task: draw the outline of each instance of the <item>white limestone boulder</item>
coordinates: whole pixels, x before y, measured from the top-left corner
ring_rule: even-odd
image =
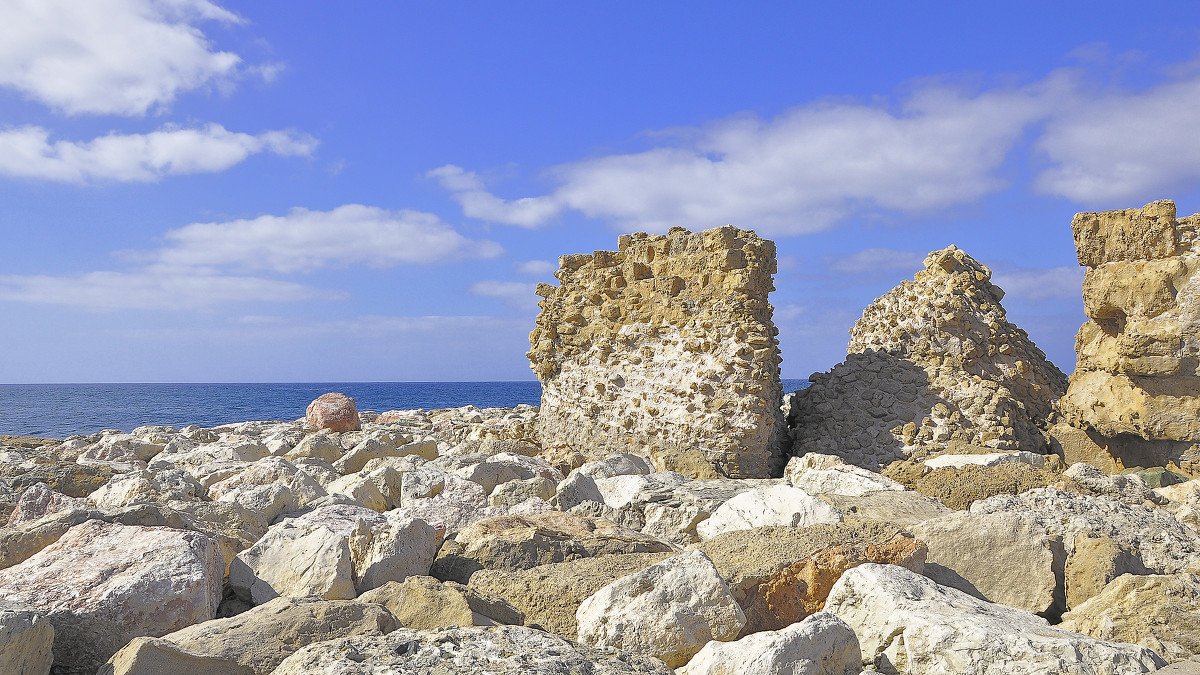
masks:
[[[248,549],[238,554],[229,569],[229,587],[242,598],[258,606],[277,597],[299,597],[314,596],[329,600],[356,598],[353,575],[353,558],[345,537],[319,524],[298,519],[288,519],[271,527],[266,534]]]
[[[692,551],[665,560],[608,584],[584,600],[576,612],[579,642],[594,646],[614,647],[659,658],[672,667],[682,666],[707,643],[713,640],[733,640],[745,624],[746,618],[710,559],[701,551]]]
[[[552,480],[556,484],[564,479],[563,475],[545,460],[537,457],[529,457],[509,452],[501,452],[476,463],[452,470],[455,474],[482,485],[486,493],[490,493],[496,486],[510,481],[527,479],[539,476]]]
[[[848,675],[859,675],[861,668],[861,654],[857,637],[849,625],[834,615],[824,612],[818,612],[778,631],[764,631],[752,634],[732,642],[713,641],[704,646],[685,666],[675,671],[680,675]]]
[[[333,481],[324,487],[329,494],[342,494],[362,503],[369,508],[381,512],[387,510],[388,501],[376,484],[369,476],[358,474],[349,474]]]
[[[719,506],[710,517],[697,525],[695,530],[701,539],[708,539],[725,532],[772,526],[800,527],[841,522],[843,518],[839,511],[825,502],[812,496],[806,491],[786,485],[774,485],[767,487],[748,490],[733,497]]]
[[[204,487],[185,471],[178,469],[159,469],[133,472],[114,476],[106,483],[93,492],[87,497],[98,507],[104,509],[114,509],[135,504],[148,503],[164,503],[170,501],[199,501],[205,493]]]
[[[323,431],[306,436],[283,456],[287,459],[292,460],[304,458],[320,459],[330,462],[336,462],[343,456],[344,450],[336,438],[327,431]]]
[[[597,486],[595,479],[585,473],[573,472],[557,485],[554,496],[550,500],[556,507],[564,511],[588,501],[603,503],[604,499]]]
[[[596,480],[621,475],[643,475],[653,472],[646,460],[639,456],[627,453],[617,453],[606,458],[585,463],[574,470],[571,474],[581,474]]]
[[[217,543],[201,533],[160,527],[127,526],[92,520],[71,528],[57,541],[21,563],[0,572],[0,599],[22,602],[45,614],[54,625],[54,665],[63,672],[92,672],[134,637],[156,636],[213,618],[221,598],[224,561]]]
[[[44,483],[35,483],[24,490],[18,498],[14,509],[9,515],[7,523],[9,527],[26,523],[31,523],[53,514],[88,508],[89,504],[86,499],[74,498],[55,491]]]
[[[410,435],[389,431],[381,431],[369,435],[334,462],[333,466],[343,474],[355,473],[362,470],[369,460],[380,458],[415,456],[427,460],[436,459],[438,455],[436,439],[431,438],[414,441]]]
[[[54,630],[50,621],[27,604],[0,599],[0,673],[8,673],[24,675],[45,675],[50,672],[52,661],[52,649],[54,638]]]
[[[1068,673],[1117,675],[1152,672],[1167,663],[1150,649],[1134,645],[1102,641],[1050,626],[1045,620],[1023,611],[979,600],[958,590],[948,588],[898,566],[867,563],[845,572],[832,588],[824,609],[845,621],[857,634],[864,659],[881,671],[917,675],[994,675],[1016,673]]]
[[[382,524],[370,526],[364,521],[360,521],[348,539],[353,559],[355,584],[357,593],[362,593],[379,587],[391,581],[400,582],[411,576],[427,576],[443,542],[445,532],[444,528],[418,519],[397,514]]]
[[[315,479],[294,464],[281,457],[265,457],[241,469],[229,477],[210,485],[208,489],[209,499],[216,500],[240,487],[276,484],[286,486],[297,499],[299,507],[325,495],[326,491]]]

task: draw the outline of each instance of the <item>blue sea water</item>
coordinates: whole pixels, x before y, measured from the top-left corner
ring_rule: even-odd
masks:
[[[302,417],[309,402],[325,392],[338,391],[356,399],[359,410],[434,409],[472,404],[481,407],[510,407],[524,403],[538,405],[542,393],[538,381],[512,381],[504,382],[366,382],[344,383],[191,383],[169,384],[26,384],[0,385],[0,434],[23,435],[57,438],[109,429],[130,430],[141,425],[208,426],[251,420],[293,420]],[[784,379],[784,390],[788,392],[807,386],[807,381]]]

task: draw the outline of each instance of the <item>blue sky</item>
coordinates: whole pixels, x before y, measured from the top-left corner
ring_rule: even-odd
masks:
[[[532,379],[524,354],[536,309],[532,285],[551,278],[559,254],[615,248],[617,233],[736,224],[776,239],[781,260],[774,303],[787,377],[802,377],[842,360],[850,326],[869,302],[918,270],[926,252],[954,243],[993,268],[1009,313],[1065,372],[1074,367],[1073,336],[1084,316],[1069,223],[1073,213],[1176,199],[1181,216],[1200,210],[1200,11],[1192,3],[1009,3],[991,8],[975,3],[424,3],[210,2],[203,0],[2,0],[0,9],[0,382],[465,380]]]

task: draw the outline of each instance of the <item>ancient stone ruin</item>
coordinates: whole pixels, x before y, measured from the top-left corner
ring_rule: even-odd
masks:
[[[1087,320],[1076,337],[1077,367],[1061,405],[1064,415],[1073,427],[1088,431],[1091,440],[1114,456],[1114,470],[1126,466],[1162,466],[1172,462],[1190,472],[1199,468],[1195,463],[1200,453],[1200,271],[1200,214],[1176,220],[1175,204],[1163,199],[1139,208],[1075,215],[1072,225],[1079,263],[1087,268],[1083,290]]]
[[[539,428],[545,447],[578,452],[591,460],[626,451],[650,457],[658,467],[701,476],[715,473],[735,477],[765,477],[782,469],[781,360],[768,297],[776,268],[774,243],[746,230],[727,226],[696,233],[673,227],[668,235],[631,234],[618,237],[618,250],[560,257],[559,287],[541,283],[536,292],[543,297],[528,356],[543,389]]]
[[[953,245],[925,258],[925,268],[868,306],[852,329],[847,360],[825,373],[811,375],[812,386],[790,396],[788,420],[795,455],[815,452],[838,455],[853,464],[874,469],[919,452],[927,454],[965,445],[1001,450],[1040,450],[1046,443],[1039,427],[1052,412],[1052,403],[1066,389],[1066,378],[1022,330],[1009,322],[1000,304],[1004,291],[991,283],[990,270]]]

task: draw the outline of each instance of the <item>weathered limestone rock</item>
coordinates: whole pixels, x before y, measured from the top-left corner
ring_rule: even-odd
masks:
[[[36,521],[46,516],[74,509],[87,508],[86,500],[71,497],[54,491],[43,483],[36,483],[25,490],[20,496],[14,509],[11,513],[7,523],[9,527],[23,523]]]
[[[420,630],[462,626],[521,625],[525,619],[524,615],[505,600],[487,596],[456,582],[442,582],[427,576],[411,576],[400,582],[390,582],[360,595],[357,601],[381,604],[388,609],[403,627]]]
[[[524,571],[481,570],[471,576],[469,588],[483,595],[503,598],[525,615],[525,626],[537,627],[564,637],[577,637],[576,611],[583,601],[601,588],[619,579],[670,557],[670,553],[652,554],[614,554],[538,566]]]
[[[398,675],[424,675],[432,673],[454,673],[460,675],[557,675],[565,673],[591,673],[595,675],[671,675],[671,669],[655,659],[608,648],[588,647],[560,637],[520,626],[497,626],[414,630],[403,627],[384,636],[343,638],[305,647],[288,658],[274,671],[273,675],[310,675],[314,673],[387,673]]]
[[[229,571],[229,586],[243,598],[258,606],[279,596],[290,597],[313,596],[332,600],[356,598],[353,574],[354,569],[352,555],[345,537],[323,526],[298,519],[288,519],[274,526],[250,548],[238,554]]]
[[[401,626],[388,611],[379,605],[346,600],[324,600],[316,598],[286,598],[280,597],[233,617],[208,621],[164,635],[163,639],[188,653],[238,664],[256,675],[267,675],[292,653],[307,645],[354,635],[378,635],[390,632]]]
[[[764,584],[798,562],[809,558],[818,552],[844,544],[881,545],[895,538],[900,529],[888,523],[868,521],[857,521],[803,528],[769,527],[729,532],[691,546],[702,551],[712,559],[720,574],[748,618],[742,634],[780,627],[777,618],[763,597]]]
[[[361,520],[356,522],[355,529],[348,539],[354,565],[355,588],[358,593],[373,589],[392,581],[401,581],[410,576],[420,576],[427,575],[443,543],[444,529],[420,519],[393,514],[383,524],[373,525]]]
[[[811,387],[794,393],[789,403],[788,423],[796,456],[812,452],[836,454],[850,463],[874,470],[917,451],[939,452],[955,441],[1000,450],[1041,450],[1046,443],[1039,427],[1052,411],[1051,403],[1066,389],[1066,378],[1029,339],[1025,332],[1008,321],[1000,302],[1004,292],[990,282],[991,271],[955,246],[929,254],[924,269],[868,306],[851,331],[847,360],[825,373],[810,375]]]
[[[1008,512],[975,515],[964,511],[912,526],[911,532],[928,546],[928,555],[923,574],[939,584],[959,590],[981,599],[1041,615],[1064,610],[1060,581],[1066,556],[1061,536],[1048,535],[1028,514]]]
[[[204,489],[188,472],[177,469],[163,469],[132,472],[115,476],[91,494],[88,498],[99,508],[118,508],[134,504],[147,503],[164,503],[175,500],[180,501],[199,501],[204,493]]]
[[[670,552],[678,549],[670,544],[639,532],[618,526],[608,520],[552,511],[528,516],[501,516],[478,521],[451,535],[443,546],[432,569],[432,575],[441,579],[467,583],[472,574],[482,569],[519,570],[580,558],[616,554]]]
[[[905,486],[883,475],[849,464],[839,463],[826,467],[803,467],[803,458],[793,457],[785,469],[784,478],[791,485],[813,495],[833,495],[851,497],[856,497],[879,491],[904,491]]]
[[[909,526],[950,513],[950,509],[938,500],[918,492],[910,491],[881,490],[854,497],[840,495],[824,494],[820,497],[840,511],[847,522],[862,520],[884,522],[899,526]]]
[[[256,675],[254,670],[230,660],[195,654],[185,651],[170,641],[159,638],[137,637],[110,658],[108,662],[97,671],[97,675],[147,675],[192,673],[206,675]]]
[[[1002,494],[1019,494],[1033,489],[1057,484],[1062,476],[1047,468],[1037,468],[1022,462],[1011,462],[988,466],[968,464],[960,468],[948,467],[929,469],[922,463],[911,460],[892,464],[884,472],[913,490],[935,498],[951,508],[960,510],[969,508],[975,501]]]
[[[1098,442],[1123,466],[1163,466],[1173,462],[1190,471],[1200,452],[1200,377],[1200,244],[1196,241],[1200,216],[1177,219],[1174,202],[1162,199],[1138,209],[1076,214],[1072,226],[1080,265],[1087,267],[1083,290],[1087,318],[1076,339],[1078,365],[1061,405],[1063,414],[1073,426],[1098,434]]]
[[[1125,574],[1149,574],[1136,550],[1131,550],[1108,537],[1080,535],[1076,538],[1073,551],[1066,562],[1064,574],[1066,609],[1073,609],[1103,591],[1110,582]]]
[[[673,227],[668,235],[631,234],[618,237],[618,250],[560,257],[559,286],[539,285],[542,311],[530,336],[530,362],[544,390],[537,429],[547,449],[568,448],[593,459],[629,450],[671,464],[660,468],[684,469],[675,459],[703,460],[695,478],[713,470],[730,477],[766,477],[782,470],[781,440],[786,437],[779,405],[781,398],[778,343],[767,298],[776,268],[774,243],[748,231],[727,226],[696,233]]]
[[[810,495],[803,490],[786,485],[775,485],[770,487],[750,489],[737,495],[720,505],[711,516],[696,526],[697,534],[704,540],[725,532],[773,526],[801,527],[841,522],[843,515],[827,503]]]
[[[1103,591],[1064,615],[1061,627],[1100,639],[1133,643],[1152,649],[1172,663],[1188,659],[1200,653],[1200,578],[1193,574],[1182,573],[1171,575],[1122,575],[1104,587]]]
[[[607,585],[583,601],[576,613],[580,642],[591,645],[609,646],[655,656],[672,667],[682,666],[710,640],[735,640],[745,623],[745,616],[709,558],[700,551],[692,551],[665,560]]]
[[[759,612],[759,627],[777,629],[788,626],[822,610],[832,587],[845,571],[862,564],[871,563],[898,565],[917,573],[922,573],[928,551],[924,542],[899,532],[891,539],[881,544],[859,542],[839,544],[819,551],[782,570],[760,585],[758,593],[767,612]]]
[[[488,502],[490,506],[504,507],[513,506],[527,499],[534,497],[548,502],[556,496],[556,482],[541,476],[536,476],[528,479],[509,481],[499,485],[489,494]]]
[[[881,671],[929,675],[952,673],[963,675],[1011,673],[1100,673],[1119,674],[1152,672],[1167,663],[1151,650],[1134,645],[1102,641],[1048,625],[1045,620],[1024,611],[986,602],[894,565],[865,564],[846,571],[831,591],[825,610],[844,620],[857,633],[864,658]]]
[[[331,392],[322,395],[309,404],[306,410],[306,424],[313,429],[327,429],[337,432],[358,431],[361,427],[354,399],[337,392]]]
[[[52,661],[52,647],[54,639],[54,630],[50,621],[31,606],[18,602],[0,599],[0,672],[24,675],[45,675],[49,673]]]
[[[217,544],[203,534],[166,528],[126,526],[90,520],[71,529],[57,541],[21,563],[0,572],[0,599],[24,602],[46,615],[54,625],[54,665],[63,672],[93,672],[133,637],[156,636],[214,617],[220,600],[224,564]]]
[[[712,641],[699,651],[685,667],[675,670],[680,675],[778,675],[858,675],[861,669],[861,654],[857,637],[849,625],[832,614],[817,613],[780,630],[760,632],[733,642]]]
[[[999,495],[973,503],[969,513],[974,517],[986,514],[1008,512],[1021,514],[1032,519],[1037,529],[1049,535],[1061,537],[1069,556],[1078,535],[1106,536],[1129,550],[1136,549],[1148,571],[1161,574],[1179,573],[1200,560],[1200,538],[1195,531],[1181,523],[1164,510],[1141,506],[1133,506],[1107,497],[1070,494],[1050,488],[1040,488],[1017,495]]]
[[[1127,473],[1112,475],[1106,474],[1099,468],[1083,463],[1077,463],[1066,470],[1062,475],[1072,490],[1085,494],[1100,495],[1110,497],[1134,505],[1161,503],[1166,501],[1155,493],[1142,477],[1134,473]]]

